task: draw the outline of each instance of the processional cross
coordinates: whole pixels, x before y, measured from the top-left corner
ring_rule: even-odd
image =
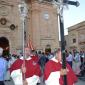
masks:
[[[57,5],[58,5],[59,9],[59,16],[60,30],[60,35],[61,41],[61,45],[62,59],[62,69],[66,69],[66,61],[65,50],[65,46],[64,33],[64,28],[63,15],[63,9],[64,5],[73,5],[77,7],[79,6],[79,2],[78,1],[74,2],[76,1],[63,0],[53,0],[54,4]],[[63,77],[64,81],[64,85],[67,85],[67,76],[65,74]]]
[[[77,7],[79,6],[79,2],[77,1],[61,0],[39,0],[40,2],[47,1],[52,2],[53,5],[58,7],[58,11],[57,12],[59,13],[59,17],[60,31],[61,45],[62,59],[62,69],[66,69],[66,63],[65,50],[65,46],[64,33],[64,28],[63,15],[63,9],[65,5],[73,5]],[[64,85],[67,85],[67,76],[65,74],[63,77],[64,81]]]

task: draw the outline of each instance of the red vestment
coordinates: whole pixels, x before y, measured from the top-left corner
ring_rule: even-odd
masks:
[[[30,58],[26,60],[25,61],[26,72],[25,75],[28,85],[35,85],[39,82],[41,81],[39,80],[41,75],[41,73],[40,66]],[[23,63],[23,59],[19,59],[17,60],[13,63],[13,64],[10,69],[11,75],[14,81],[15,85],[23,85],[23,81],[21,80],[23,80],[22,76],[21,67]]]
[[[38,63],[39,59],[40,58],[36,55],[32,55],[31,57],[33,60],[34,61]]]
[[[62,67],[62,63],[58,62],[55,58],[53,58],[47,62],[45,66],[44,76],[45,82],[46,85],[63,85],[64,81],[63,80],[63,76],[60,75],[60,71]],[[72,85],[77,81],[77,77],[76,76],[69,65],[67,63],[67,67],[66,65],[68,71],[67,72],[67,85]]]

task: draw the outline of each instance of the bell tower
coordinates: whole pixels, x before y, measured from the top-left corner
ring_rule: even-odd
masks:
[[[50,1],[51,0],[43,0],[43,2],[39,2],[39,0],[29,0],[29,11],[28,16],[29,16],[28,20],[29,18],[28,23],[29,23],[28,25],[28,29],[27,34],[30,35],[32,43],[33,43],[34,47],[38,50],[45,50],[46,46],[48,45],[50,46],[52,50],[58,47],[59,47],[59,36],[58,32],[59,34],[58,25],[58,18],[57,9],[54,7],[53,6]]]
[[[51,2],[49,1],[51,0],[43,0],[43,2],[39,2],[39,0],[29,0],[28,3],[29,9],[28,18],[29,16],[28,20],[29,18],[28,23],[28,29],[27,34],[28,36],[29,34],[28,39],[30,35],[30,38],[32,42],[34,47],[38,50],[43,50],[43,52],[48,44],[52,50],[53,50],[58,47],[59,47],[59,37],[58,22],[58,18],[57,9],[54,7],[53,6]]]

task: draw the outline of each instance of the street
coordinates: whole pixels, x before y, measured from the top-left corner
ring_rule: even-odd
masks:
[[[78,82],[74,85],[85,85],[85,81],[78,80]],[[5,85],[14,85],[12,81],[7,81],[6,80]],[[41,85],[43,85],[42,83]]]
[[[85,81],[77,80],[79,81],[75,84],[78,85],[85,85]]]

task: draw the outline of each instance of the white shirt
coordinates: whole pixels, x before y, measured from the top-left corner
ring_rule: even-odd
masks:
[[[72,54],[68,54],[70,55],[65,59],[68,61],[73,61],[73,57]]]

